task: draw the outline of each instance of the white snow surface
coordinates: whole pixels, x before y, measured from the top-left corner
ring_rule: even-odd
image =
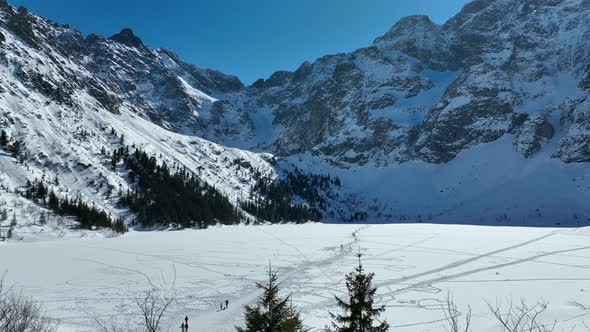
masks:
[[[590,209],[587,203],[590,192],[590,169],[584,164],[565,164],[551,157],[551,147],[559,141],[559,134],[535,158],[527,159],[513,149],[511,135],[506,136],[492,143],[481,144],[461,153],[453,160],[445,164],[438,165],[415,161],[384,168],[371,162],[363,166],[352,166],[347,169],[336,168],[320,158],[307,154],[290,157],[287,161],[312,173],[323,173],[337,176],[342,182],[341,194],[344,198],[335,209],[356,212],[360,211],[367,212],[369,221],[380,222],[420,221],[442,223],[456,223],[497,225],[574,226],[584,225],[590,218]]]
[[[253,283],[264,280],[269,261],[279,270],[283,294],[293,293],[293,303],[301,309],[306,323],[317,331],[330,321],[328,311],[337,312],[333,296],[344,296],[344,275],[355,267],[357,250],[362,250],[365,269],[374,272],[378,303],[386,305],[385,318],[391,323],[392,330],[401,332],[444,331],[440,306],[448,291],[452,293],[460,310],[473,307],[473,331],[494,332],[499,330],[484,302],[505,304],[522,298],[531,303],[542,299],[550,304],[542,320],[549,322],[557,320],[558,331],[581,327],[588,314],[590,263],[589,228],[567,229],[432,225],[354,225],[306,224],[293,225],[211,227],[206,230],[190,230],[170,232],[133,232],[121,237],[106,239],[71,239],[60,241],[0,244],[1,269],[8,271],[7,280],[44,304],[49,316],[61,320],[59,331],[92,331],[94,325],[87,315],[94,315],[104,320],[136,323],[139,319],[133,301],[145,290],[154,289],[177,298],[164,320],[164,331],[174,331],[187,315],[193,332],[234,331],[234,326],[243,324],[242,305],[254,303],[259,293]],[[219,311],[219,303],[229,299],[228,310]]]

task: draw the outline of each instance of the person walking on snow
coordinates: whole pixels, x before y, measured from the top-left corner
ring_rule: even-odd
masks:
[[[185,317],[185,321],[181,323],[181,332],[188,332],[188,317]]]
[[[225,303],[225,309],[229,308],[228,307],[229,302],[226,298]]]

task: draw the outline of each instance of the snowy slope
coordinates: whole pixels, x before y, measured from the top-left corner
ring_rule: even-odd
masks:
[[[342,190],[347,198],[339,208],[354,212],[366,212],[370,222],[408,222],[461,223],[495,225],[580,226],[590,223],[590,208],[587,203],[590,192],[590,168],[585,164],[565,164],[551,157],[550,151],[543,152],[533,159],[528,159],[513,150],[511,135],[496,142],[479,145],[463,153],[448,163],[437,165],[416,161],[409,162],[385,168],[373,163],[362,166],[353,166],[344,170],[333,166],[317,157],[307,155],[288,158],[290,162],[311,172],[328,172],[340,178],[343,184]]]
[[[0,25],[0,32],[4,37],[0,50],[0,57],[3,64],[0,68],[0,104],[2,129],[12,138],[19,138],[26,147],[26,159],[24,166],[5,152],[0,155],[2,195],[0,199],[11,217],[15,212],[19,223],[14,238],[42,237],[43,227],[34,228],[40,233],[36,235],[30,224],[36,222],[44,209],[26,202],[15,193],[29,181],[40,180],[53,181],[57,176],[59,184],[51,187],[62,197],[78,197],[115,216],[128,216],[127,212],[115,208],[116,197],[107,195],[109,186],[114,193],[128,190],[126,175],[119,170],[113,171],[109,163],[109,157],[100,153],[103,148],[108,154],[122,144],[137,147],[171,165],[178,164],[195,173],[205,182],[213,186],[235,203],[240,198],[248,197],[255,180],[255,171],[272,178],[275,173],[270,164],[258,154],[222,146],[191,135],[185,135],[169,131],[150,121],[144,113],[136,112],[135,105],[117,101],[115,108],[109,107],[94,89],[97,85],[106,96],[113,92],[99,84],[99,78],[74,57],[63,52],[49,42],[38,46],[28,43],[4,25]],[[52,33],[64,33],[64,28],[53,26],[37,16],[27,16],[36,21],[35,37],[39,40],[50,39]],[[211,103],[213,99],[199,92],[185,83],[187,91],[197,99]],[[54,217],[56,223],[61,223],[60,218]]]

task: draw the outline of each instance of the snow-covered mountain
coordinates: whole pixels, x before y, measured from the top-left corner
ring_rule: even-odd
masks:
[[[514,149],[529,158],[539,152],[555,135],[559,135],[559,144],[550,152],[565,163],[590,161],[586,124],[579,113],[586,113],[587,81],[590,59],[590,3],[580,0],[505,0],[477,0],[469,4],[459,13],[442,26],[436,25],[425,16],[413,16],[402,19],[372,45],[349,54],[330,55],[303,65],[295,72],[277,72],[267,80],[261,80],[246,89],[248,104],[244,109],[255,116],[269,108],[276,133],[267,142],[271,150],[286,155],[304,152],[322,156],[336,163],[362,164],[376,160],[382,164],[402,163],[411,160],[421,160],[431,163],[445,163],[476,144],[492,142],[508,134],[514,135]]]
[[[203,70],[184,64],[171,70],[171,57],[164,59],[166,52],[149,50],[127,30],[108,39],[92,35],[84,39],[79,31],[50,22],[21,8],[16,10],[5,2],[0,2],[0,108],[1,112],[0,127],[13,140],[18,140],[25,149],[22,158],[14,158],[6,151],[0,155],[1,208],[6,209],[10,217],[14,216],[20,227],[15,231],[19,236],[51,227],[36,224],[40,218],[47,218],[47,210],[21,196],[27,181],[44,180],[51,183],[51,188],[60,197],[79,198],[114,216],[129,216],[128,212],[117,205],[117,192],[124,192],[132,186],[126,172],[110,167],[109,154],[122,145],[137,147],[156,157],[159,162],[186,168],[234,202],[250,195],[257,176],[275,177],[275,172],[268,161],[273,157],[223,146],[192,135],[182,135],[179,124],[185,122],[187,127],[199,126],[199,115],[208,112],[216,100],[195,88],[222,93],[242,87],[238,80],[213,71]],[[6,233],[9,219],[0,222],[0,236]],[[173,75],[174,71],[182,72],[185,78]],[[185,98],[175,98],[175,93],[182,94]],[[54,217],[57,224],[65,218]],[[151,94],[150,89],[159,92]]]
[[[590,2],[586,0],[475,0],[442,26],[421,15],[404,18],[371,45],[351,53],[331,55],[304,64],[293,72],[281,71],[245,87],[238,78],[188,64],[169,50],[148,48],[129,28],[108,38],[97,35],[83,36],[78,30],[57,24],[0,0],[0,127],[27,147],[26,163],[2,154],[2,203],[27,218],[44,210],[15,193],[29,180],[59,177],[58,194],[80,196],[114,215],[128,215],[111,196],[112,187],[124,191],[131,186],[126,174],[109,167],[110,159],[103,154],[120,147],[122,134],[126,145],[140,147],[165,162],[183,166],[228,197],[232,203],[255,195],[256,182],[262,177],[274,178],[295,166],[310,173],[336,175],[342,180],[338,195],[330,195],[325,220],[416,221],[545,225],[578,225],[590,222],[590,96]]]

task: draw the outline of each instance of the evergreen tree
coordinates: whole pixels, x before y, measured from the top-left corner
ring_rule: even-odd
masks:
[[[123,234],[127,232],[127,227],[123,221],[124,220],[119,219],[113,223],[112,226],[113,231],[117,232],[115,233]]]
[[[39,224],[41,225],[45,225],[47,223],[47,219],[46,212],[42,212],[40,215],[39,220]]]
[[[268,284],[257,283],[257,287],[263,290],[263,294],[259,298],[258,303],[254,306],[245,306],[245,314],[246,328],[235,327],[238,332],[304,332],[310,330],[304,326],[299,312],[291,304],[291,295],[283,298],[279,295],[278,273],[269,266],[268,275]]]
[[[119,157],[116,150],[114,150],[111,159],[111,165],[113,170],[116,170],[116,167],[119,160]]]
[[[13,229],[14,228],[10,227],[7,233],[7,238],[10,239],[12,238],[13,234]]]
[[[1,131],[0,132],[0,146],[1,148],[5,148],[8,144],[8,137],[5,131],[3,130]]]
[[[43,183],[42,181],[39,181],[36,186],[35,193],[35,197],[39,199],[43,200],[46,198],[47,194],[47,189]]]
[[[14,212],[13,215],[10,225],[12,227],[16,226],[17,223],[16,212]]]
[[[385,332],[389,330],[389,324],[385,321],[374,327],[373,323],[384,311],[386,306],[374,307],[374,297],[377,289],[371,285],[375,273],[365,273],[361,263],[361,255],[359,252],[358,256],[359,260],[359,264],[354,271],[346,275],[346,285],[349,295],[349,300],[348,302],[336,297],[337,304],[342,310],[344,314],[338,315],[330,314],[332,317],[332,331],[339,332]]]
[[[10,148],[10,151],[12,155],[14,158],[18,158],[21,154],[22,147],[21,144],[22,144],[21,141],[17,140],[15,140],[12,144]]]
[[[56,194],[52,191],[50,191],[48,195],[48,200],[47,204],[50,209],[54,211],[57,211],[59,208],[59,199]]]

